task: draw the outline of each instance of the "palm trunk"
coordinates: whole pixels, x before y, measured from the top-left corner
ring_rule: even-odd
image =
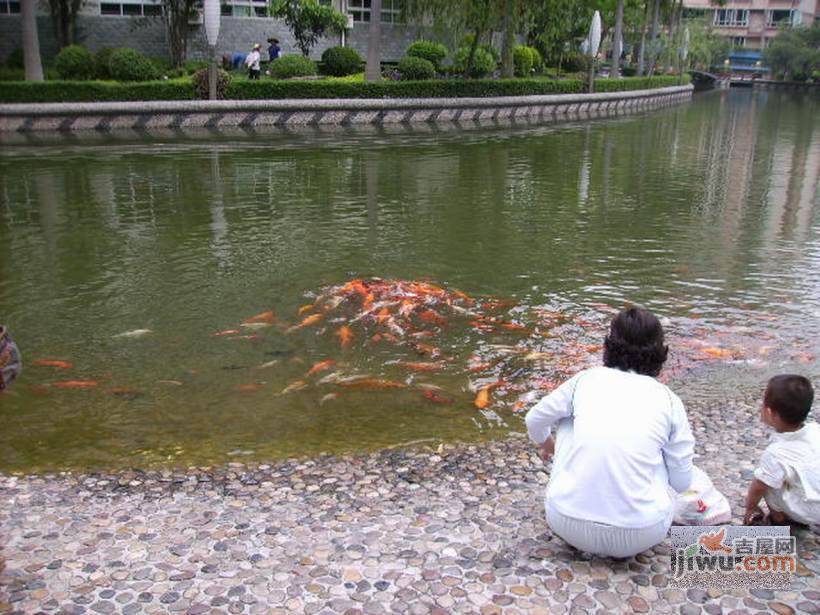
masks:
[[[501,78],[512,78],[514,75],[514,63],[513,50],[515,38],[515,21],[514,14],[516,1],[514,0],[506,0],[503,18],[503,34],[502,57],[502,65]]]
[[[610,77],[620,77],[620,57],[622,53],[623,25],[624,0],[617,0],[616,17],[612,57],[612,68],[610,73]]]
[[[25,81],[43,81],[44,78],[40,53],[39,41],[37,28],[35,0],[21,0],[22,38],[25,73]]]
[[[368,39],[368,44],[366,68],[366,81],[371,82],[375,82],[381,80],[380,53],[381,31],[381,0],[372,0],[370,11],[370,23]]]
[[[649,0],[645,0],[645,5],[644,16],[642,24],[641,39],[638,60],[637,75],[642,76],[645,71],[645,54],[646,40],[647,26],[649,11]]]

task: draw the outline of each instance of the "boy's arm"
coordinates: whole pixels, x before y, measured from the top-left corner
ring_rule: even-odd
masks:
[[[754,517],[758,515],[762,515],[762,511],[759,506],[760,501],[765,495],[769,488],[767,484],[756,478],[752,480],[746,496],[745,507],[744,524],[748,525],[752,522]]]
[[[672,415],[670,432],[668,440],[662,450],[663,457],[667,472],[669,485],[678,493],[685,491],[691,485],[694,451],[694,439],[685,409],[682,402],[677,396],[672,395]]]

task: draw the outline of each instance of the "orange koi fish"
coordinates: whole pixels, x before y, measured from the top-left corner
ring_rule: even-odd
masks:
[[[377,313],[376,318],[377,322],[382,323],[386,322],[391,316],[390,311],[386,306]]]
[[[417,371],[435,371],[440,369],[443,367],[443,363],[439,362],[413,362],[399,361],[398,365],[404,368]]]
[[[344,325],[339,328],[335,334],[340,340],[341,347],[344,348],[348,347],[351,343],[353,339],[353,334],[351,329],[346,325]]]
[[[308,370],[307,375],[309,376],[327,369],[336,364],[335,360],[325,360],[315,364]]]
[[[493,367],[494,363],[492,362],[486,362],[482,363],[476,364],[469,367],[469,371],[474,373],[477,372],[484,371]]]
[[[506,329],[514,331],[526,331],[527,328],[525,326],[518,323],[510,322],[504,322],[499,325]]]
[[[423,392],[423,396],[427,399],[434,403],[441,404],[452,404],[454,400],[438,395],[434,391],[428,390]]]
[[[372,378],[363,378],[346,382],[340,382],[339,385],[344,387],[353,388],[373,388],[378,389],[401,388],[406,388],[405,384],[398,382],[387,380]]]
[[[236,335],[238,336],[229,337],[226,339],[233,340],[256,340],[261,338],[257,335]]]
[[[486,408],[490,403],[490,394],[492,390],[503,385],[503,381],[497,381],[497,382],[484,386],[478,393],[474,401],[475,407],[482,409]]]
[[[432,358],[436,358],[441,355],[440,349],[436,347],[429,344],[421,343],[417,343],[412,346],[420,354],[429,354]]]
[[[286,387],[282,390],[281,394],[286,394],[295,391],[300,390],[308,386],[307,382],[303,380],[299,380],[292,383]]]
[[[417,338],[425,338],[436,337],[437,335],[436,331],[426,330],[415,332],[410,334],[410,337]]]
[[[493,331],[495,327],[491,324],[485,323],[478,321],[472,321],[468,324],[477,330],[486,332]]]
[[[214,337],[219,337],[239,334],[241,330],[237,329],[230,329],[222,331],[209,334]]]
[[[260,383],[243,383],[236,386],[235,389],[239,391],[246,392],[250,392],[259,390],[263,385]]]
[[[51,360],[39,359],[31,362],[32,365],[38,366],[42,366],[53,367],[61,369],[71,369],[74,365],[71,363],[66,361],[56,360]]]
[[[313,309],[315,304],[308,304],[301,306],[298,310],[298,315],[302,315],[307,312],[312,310]]]
[[[727,349],[714,347],[702,348],[702,352],[714,358],[732,358],[732,351]]]
[[[274,312],[270,311],[266,311],[241,321],[246,324],[251,323],[264,323],[273,324],[275,320]]]
[[[435,311],[431,309],[427,309],[419,314],[419,318],[426,323],[441,326],[445,325],[447,321],[444,317]]]
[[[51,383],[49,386],[56,388],[71,389],[87,389],[94,388],[98,385],[98,381],[84,380],[70,380],[68,381],[62,381]]]
[[[323,315],[319,313],[308,316],[302,322],[289,328],[288,331],[291,331],[306,327],[311,326],[317,323],[321,320]]]

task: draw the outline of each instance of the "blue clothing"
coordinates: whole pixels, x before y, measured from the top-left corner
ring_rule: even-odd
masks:
[[[234,52],[231,57],[231,66],[233,70],[238,69],[244,65],[246,54],[238,52]]]
[[[276,44],[271,44],[268,49],[269,57],[270,61],[272,61],[279,58],[281,53],[280,47]]]

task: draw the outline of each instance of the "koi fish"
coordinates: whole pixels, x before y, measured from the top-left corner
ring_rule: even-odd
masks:
[[[153,333],[153,331],[149,329],[137,329],[128,331],[112,336],[114,338],[138,338]]]
[[[320,401],[320,405],[322,405],[329,401],[330,401],[337,398],[338,397],[338,393],[328,393],[322,397]]]
[[[527,327],[518,323],[510,322],[503,322],[499,325],[503,328],[514,331],[526,331]]]
[[[307,375],[309,376],[324,370],[328,369],[336,363],[334,360],[325,360],[315,364],[308,370]]]
[[[481,363],[473,365],[469,367],[469,371],[474,373],[477,372],[484,371],[493,367],[494,363],[492,362],[484,362],[486,363]]]
[[[731,358],[733,354],[731,350],[715,347],[702,348],[702,352],[714,358]]]
[[[274,312],[270,311],[265,311],[242,321],[243,324],[260,323],[264,323],[273,324],[275,320]]]
[[[263,385],[260,383],[244,383],[238,384],[235,388],[236,390],[244,392],[251,392],[259,390]]]
[[[269,361],[259,365],[254,368],[256,369],[266,369],[274,366],[278,364],[279,360],[275,359],[270,361]]]
[[[257,335],[236,335],[238,336],[229,337],[226,339],[233,340],[256,340],[261,338]]]
[[[40,366],[53,367],[61,369],[71,369],[74,365],[71,363],[66,361],[56,360],[51,360],[39,359],[31,362],[32,365],[36,366]]]
[[[113,387],[110,391],[113,395],[131,400],[136,399],[143,396],[143,393],[126,387]]]
[[[353,339],[353,334],[351,330],[347,325],[344,325],[336,331],[335,335],[339,338],[341,347],[344,348],[348,347],[351,343]]]
[[[452,404],[454,400],[440,396],[433,391],[428,390],[423,392],[423,396],[427,399],[434,403],[441,404]]]
[[[322,317],[322,314],[314,314],[307,317],[300,323],[289,328],[288,332],[313,325],[320,321]]]
[[[238,329],[229,329],[209,334],[213,337],[220,337],[234,335],[239,334],[241,331]]]
[[[250,322],[246,323],[239,324],[241,328],[255,330],[266,328],[271,326],[271,323],[263,322]]]
[[[292,383],[283,389],[280,394],[284,395],[292,392],[300,390],[308,386],[307,382],[303,380],[299,380]]]
[[[486,408],[490,403],[490,394],[492,390],[505,384],[501,381],[497,381],[497,382],[489,384],[481,388],[474,400],[474,404],[477,408],[482,409]]]
[[[298,315],[300,316],[309,311],[310,311],[314,308],[315,304],[308,304],[301,306],[298,310]]]
[[[429,344],[421,343],[414,343],[413,348],[420,354],[429,354],[432,358],[436,358],[441,355],[441,351],[436,347]]]
[[[156,381],[160,384],[163,384],[177,386],[181,386],[184,384],[180,381],[176,380],[160,380]]]
[[[98,385],[98,381],[84,380],[71,380],[67,381],[52,382],[49,386],[56,388],[69,389],[87,389],[94,388]]]
[[[339,386],[354,388],[373,388],[378,389],[401,388],[406,388],[407,385],[402,383],[388,380],[372,378],[359,378],[359,379],[343,382],[338,382]]]
[[[488,332],[492,331],[495,329],[494,325],[480,322],[481,321],[470,321],[470,326],[479,331]]]
[[[435,311],[431,309],[427,309],[419,314],[419,318],[424,322],[435,325],[442,326],[446,324],[447,320],[441,315]]]
[[[439,362],[413,362],[399,361],[398,365],[404,368],[416,371],[435,371],[440,369],[443,367],[443,363]]]

